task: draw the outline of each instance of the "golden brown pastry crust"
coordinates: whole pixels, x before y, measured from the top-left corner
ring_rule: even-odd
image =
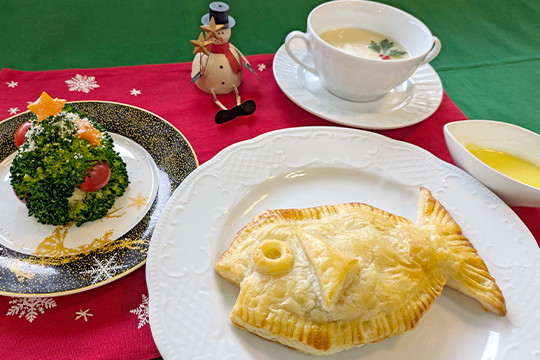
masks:
[[[421,188],[418,226],[406,219],[365,204],[353,203],[304,209],[270,210],[256,217],[240,230],[229,248],[215,264],[216,272],[242,288],[230,316],[235,325],[262,337],[309,354],[325,355],[368,343],[378,342],[412,329],[441,293],[445,283],[480,301],[486,308],[500,315],[506,314],[504,298],[484,264],[457,224],[427,189]],[[273,262],[286,264],[272,267],[275,271],[260,271],[261,252],[255,250],[268,244],[273,250],[268,252]],[[293,258],[291,265],[288,250]],[[274,252],[275,248],[285,249]]]

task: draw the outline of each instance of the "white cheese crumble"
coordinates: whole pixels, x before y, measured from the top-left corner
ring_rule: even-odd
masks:
[[[74,206],[77,202],[77,201],[84,200],[84,199],[86,196],[86,192],[83,191],[78,188],[75,188],[73,193],[72,196],[67,199],[70,206]]]
[[[79,118],[76,114],[68,113],[64,111],[58,115],[54,116],[49,125],[59,128],[58,133],[64,141],[70,142],[72,141],[71,137],[75,134],[76,130],[71,127],[68,122],[74,123],[77,129],[76,125],[72,120],[74,117]],[[20,148],[18,151],[22,153],[23,152],[28,152],[36,150],[36,145],[34,140],[35,136],[39,135],[45,131],[45,129],[40,122],[33,124],[28,130],[25,136],[27,140],[26,142],[28,145]]]
[[[79,129],[79,124],[82,122],[89,122],[91,121],[87,118],[86,117],[81,119],[77,114],[72,113],[68,113],[62,112],[65,113],[66,118],[74,123],[77,129],[77,134],[83,133],[84,129]],[[102,136],[101,131],[99,137],[101,140]]]

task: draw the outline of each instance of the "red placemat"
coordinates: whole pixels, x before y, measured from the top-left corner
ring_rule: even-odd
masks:
[[[275,82],[272,71],[273,54],[248,56],[262,83],[246,70],[240,92],[243,100],[253,99],[258,104],[255,114],[220,125],[214,124],[214,116],[218,110],[211,95],[202,92],[190,83],[191,63],[95,69],[78,69],[37,72],[24,72],[6,69],[0,70],[0,121],[26,110],[29,101],[35,101],[44,90],[52,96],[72,101],[87,100],[99,100],[124,103],[145,109],[166,119],[182,132],[192,146],[201,164],[213,157],[217,152],[234,143],[252,138],[266,132],[283,128],[303,126],[339,126],[319,118],[299,108],[283,94]],[[59,297],[37,298],[16,298],[0,296],[0,341],[3,358],[16,359],[48,358],[55,359],[149,359],[158,357],[159,353],[153,341],[148,323],[148,295],[143,268],[112,283],[83,293]],[[442,104],[433,115],[421,123],[401,129],[377,132],[395,139],[406,141],[424,148],[445,161],[452,162],[443,137],[443,125],[449,122],[466,118],[445,93]],[[540,208],[513,208],[536,238],[540,240]],[[235,104],[234,94],[219,97],[226,106],[231,107]]]

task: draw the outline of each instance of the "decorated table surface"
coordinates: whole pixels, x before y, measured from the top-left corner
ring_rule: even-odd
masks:
[[[159,211],[173,191],[194,168],[205,163],[228,146],[275,130],[313,126],[347,127],[339,122],[328,121],[319,116],[321,111],[299,106],[273,73],[281,60],[280,47],[288,30],[305,29],[305,20],[310,9],[320,2],[313,1],[295,5],[284,1],[271,5],[262,2],[247,6],[235,1],[228,2],[238,21],[231,40],[243,50],[260,80],[246,70],[240,90],[243,100],[253,99],[257,106],[255,113],[218,126],[214,121],[217,108],[211,96],[190,83],[192,50],[189,40],[197,38],[201,15],[207,11],[207,3],[178,5],[171,1],[158,4],[140,0],[119,19],[123,29],[113,27],[111,13],[121,13],[123,9],[109,3],[101,4],[100,10],[70,8],[64,11],[86,10],[96,22],[104,22],[104,29],[95,31],[100,43],[79,41],[68,47],[69,41],[93,37],[85,18],[78,33],[63,37],[63,42],[41,48],[42,59],[23,44],[26,37],[39,32],[27,18],[21,31],[4,31],[8,26],[15,28],[23,10],[14,3],[5,6],[12,17],[0,24],[0,46],[9,48],[12,52],[0,51],[0,130],[13,134],[17,128],[7,128],[7,124],[23,120],[27,105],[46,90],[50,95],[90,108],[95,104],[106,104],[138,113],[135,125],[154,139],[172,137],[184,142],[182,148],[157,156],[158,177],[170,179],[167,192],[159,194],[147,222],[155,225]],[[431,76],[436,105],[424,112],[425,118],[404,127],[386,129],[373,127],[370,131],[421,147],[447,163],[452,161],[444,140],[442,128],[448,122],[470,118],[503,120],[540,132],[536,114],[540,61],[530,45],[539,27],[535,20],[540,14],[539,2],[520,0],[507,7],[504,1],[471,3],[464,1],[396,1],[389,3],[412,13],[423,20],[443,44],[442,53],[424,70]],[[150,359],[160,357],[149,326],[149,299],[145,273],[144,258],[151,236],[143,231],[141,246],[135,249],[144,257],[126,268],[126,261],[109,251],[89,259],[84,270],[72,270],[87,282],[70,290],[51,290],[37,285],[30,291],[2,287],[0,298],[0,341],[3,357],[15,359],[49,358],[54,359]],[[14,260],[6,246],[0,246],[0,285],[10,282],[26,290],[38,274],[32,267],[7,265]],[[536,239],[540,241],[540,210],[536,208],[514,207],[514,211]],[[129,135],[134,115],[128,114],[114,119],[110,130]],[[160,164],[178,153],[183,153],[181,174],[166,170]],[[9,136],[1,141],[2,160],[15,149]],[[236,101],[233,93],[219,97],[224,106],[233,107]],[[279,15],[283,17],[275,25],[275,31],[260,26]],[[43,26],[51,37],[62,30],[45,21]],[[118,37],[107,37],[106,31],[117,31]],[[39,5],[33,11],[50,12]],[[141,133],[134,138],[140,139],[147,135]],[[44,44],[52,39],[44,35]],[[39,48],[35,38],[30,43]],[[150,145],[145,150],[154,153]],[[2,206],[8,202],[2,197]],[[144,34],[146,27],[153,29]]]

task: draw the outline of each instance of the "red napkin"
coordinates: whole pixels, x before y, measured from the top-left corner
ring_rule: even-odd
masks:
[[[340,126],[319,118],[299,108],[283,94],[275,82],[272,71],[273,54],[249,56],[248,60],[263,82],[245,70],[240,92],[243,101],[251,99],[258,105],[255,114],[220,125],[214,124],[214,117],[218,110],[211,95],[202,92],[194,84],[190,84],[191,63],[93,69],[78,69],[36,72],[26,72],[3,69],[0,73],[0,120],[25,111],[29,101],[35,101],[45,90],[49,95],[70,101],[85,100],[100,100],[124,103],[142,108],[161,116],[180,130],[191,144],[201,164],[229,145],[278,129],[302,126]],[[50,358],[59,359],[148,359],[158,357],[159,353],[152,339],[148,321],[148,295],[143,268],[110,284],[83,293],[57,297],[29,299],[0,296],[0,339],[2,357],[10,359]],[[443,125],[451,121],[467,119],[445,93],[442,104],[433,115],[421,123],[401,129],[377,132],[395,139],[406,141],[424,148],[445,161],[452,162],[443,137]],[[513,208],[536,238],[540,240],[540,208]],[[229,108],[235,105],[234,93],[218,97]]]

